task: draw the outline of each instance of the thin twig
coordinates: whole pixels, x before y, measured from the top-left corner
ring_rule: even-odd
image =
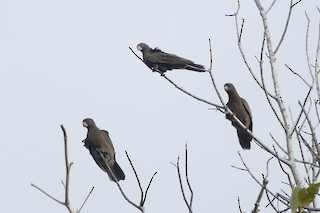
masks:
[[[31,182],[31,186],[36,188],[37,189],[50,198],[56,202],[62,205],[65,205],[64,202],[61,201],[55,198],[39,187],[32,183]]]
[[[105,165],[106,165],[108,170],[110,173],[113,180],[115,180],[115,182],[118,187],[118,188],[122,195],[128,203],[129,203],[133,206],[138,209],[142,212],[144,212],[144,208],[136,204],[127,197],[119,183],[119,182],[109,165],[109,163],[102,153],[99,149],[96,149],[96,150],[100,155],[103,160]]]
[[[263,193],[265,190],[268,183],[269,169],[269,164],[272,158],[272,157],[268,159],[266,166],[266,176],[262,175],[263,177],[263,186],[262,186],[256,201],[254,206],[255,206],[253,210],[252,209],[252,213],[257,213],[259,212],[259,208],[260,204],[263,194]]]
[[[89,193],[86,197],[83,203],[77,212],[78,213],[80,213],[83,207],[87,201],[94,189],[94,187],[92,187]]]
[[[310,89],[311,85],[309,85],[309,84],[300,74],[296,72],[286,64],[285,65],[293,74],[298,76]]]
[[[300,0],[298,1],[292,5],[292,7],[296,6],[296,5],[302,1],[303,0]]]
[[[294,128],[293,128],[291,133],[290,135],[292,136],[297,127],[300,120],[302,116],[303,112],[302,108],[298,116],[298,118],[297,118],[295,123],[294,124]],[[313,86],[311,84],[311,86],[308,91],[307,96],[306,94],[305,99],[302,106],[303,109],[306,105],[307,101],[310,96]]]
[[[218,110],[221,112],[223,112],[220,110],[224,108],[223,107],[217,104],[213,103],[201,98],[194,95],[187,91],[181,87],[179,86],[166,76],[164,75],[161,77],[163,77],[174,86],[178,89],[184,93],[197,100],[207,104],[213,106]]]
[[[275,143],[281,150],[283,152],[287,155],[288,153],[287,152],[278,142],[273,136],[270,132],[270,136]]]
[[[241,28],[240,29],[240,33],[238,39],[239,44],[241,41],[242,36],[243,32],[244,24],[245,20],[243,19],[242,18]]]
[[[183,198],[184,201],[189,211],[189,213],[192,213],[192,210],[187,200],[186,195],[184,191],[184,187],[183,186],[181,174],[180,170],[180,166],[179,161],[180,163],[180,157],[178,157],[176,166],[178,176],[179,182],[180,187]]]
[[[211,46],[211,40],[209,37],[209,45],[210,49],[209,54],[210,58],[209,65],[209,71],[212,71],[213,60],[213,56]]]
[[[205,103],[209,105],[213,106],[218,110],[222,112],[221,110],[223,107],[219,105],[213,103],[201,98],[194,95],[187,91],[181,87],[179,86],[166,76],[163,73],[162,77],[163,77],[174,86],[179,90],[193,98],[197,100]],[[132,49],[130,46],[129,48],[134,55],[140,60],[150,69],[143,59],[136,54]],[[212,59],[211,57],[210,67],[212,67]],[[212,57],[212,52],[211,55]],[[210,43],[210,40],[209,41]]]
[[[133,169],[138,185],[140,190],[140,206],[143,202],[144,196],[144,194],[141,183],[140,182],[138,175],[129,156],[127,152],[128,151],[125,151],[127,158],[130,164],[132,169]]]
[[[293,186],[289,173],[285,171],[282,165],[280,160],[277,158],[278,162],[280,167],[283,172],[284,173],[285,173],[289,182],[291,188],[293,188]],[[273,149],[275,150],[275,153],[277,153],[274,146],[273,145]]]
[[[146,200],[148,192],[154,177],[157,173],[156,171],[151,178],[147,187],[143,201],[141,205],[143,206]]]
[[[184,201],[189,211],[189,213],[190,213],[194,212],[192,210],[193,198],[194,194],[190,183],[188,171],[188,154],[187,143],[185,146],[185,176],[186,180],[190,193],[190,200],[188,203],[187,199],[186,194],[184,190],[184,187],[182,181],[182,177],[180,169],[180,157],[177,158],[177,162],[178,163],[174,164],[171,162],[171,164],[175,166],[177,170],[178,178],[181,191],[183,198]]]
[[[263,183],[260,182],[253,174],[249,168],[244,161],[239,151],[238,154],[240,158],[243,165],[245,166],[246,170],[255,182],[262,187],[263,187]],[[287,201],[286,202],[290,201],[289,200],[282,197],[281,197],[282,199],[279,199],[280,198],[266,187],[265,190],[267,190],[272,196],[277,198],[280,202],[286,205],[286,203],[282,200],[283,199]]]
[[[67,136],[66,131],[63,125],[60,125],[61,128],[63,132],[64,142],[65,157],[66,175],[65,192],[65,204],[69,211],[72,212],[70,205],[69,196],[69,189],[70,171],[71,167],[73,163],[69,163],[68,159],[68,155]]]
[[[266,13],[269,13],[272,8],[274,5],[276,1],[277,0],[274,0],[266,11]]]
[[[241,209],[240,198],[238,196],[238,204],[239,212],[242,213],[243,213]]]
[[[278,44],[274,51],[274,54],[276,54],[281,45],[284,40],[285,34],[286,36],[287,30],[289,25],[292,12],[293,6],[293,1],[291,0],[290,3],[290,5],[288,14],[284,30],[283,31],[282,35]]]
[[[185,146],[185,171],[186,181],[189,188],[190,194],[191,194],[190,196],[190,200],[189,204],[191,209],[192,209],[193,199],[194,194],[189,180],[188,169],[188,154],[187,143]]]
[[[138,209],[143,213],[145,212],[144,204],[147,197],[147,192],[149,189],[153,179],[157,173],[156,171],[149,182],[146,193],[144,194],[138,175],[129,156],[127,152],[125,152],[129,162],[134,172],[141,192],[140,206],[136,204],[128,198],[124,192],[118,181],[110,167],[107,160],[105,158],[103,154],[97,148],[97,150],[102,158],[110,173],[113,179],[117,181],[114,182],[117,184],[118,188],[125,200],[133,206]]]
[[[263,54],[265,43],[265,34],[264,34],[262,43],[261,47],[260,56],[259,66],[260,70],[261,84],[262,87],[261,87],[265,94],[265,96],[271,109],[276,117],[278,121],[282,127],[284,130],[285,128],[285,127],[273,104],[272,103],[270,97],[276,100],[276,97],[268,92],[266,86],[263,73],[263,58],[264,54]]]
[[[269,196],[268,191],[265,190],[266,196],[269,202],[266,206],[266,209],[270,204],[275,211],[276,212],[278,213],[279,212],[274,205],[273,202],[276,198],[275,197],[271,200]]]
[[[68,158],[68,148],[67,143],[68,141],[66,131],[63,125],[60,125],[61,128],[63,133],[64,141],[64,152],[65,160],[66,172],[66,176],[65,185],[62,180],[62,183],[65,190],[65,197],[64,202],[60,201],[49,194],[39,187],[32,183],[30,184],[53,200],[60,204],[65,206],[68,209],[69,213],[75,213],[70,204],[69,197],[69,189],[70,171],[72,165],[73,165],[72,161],[71,163],[69,163]]]
[[[302,148],[301,141],[300,139],[299,141],[299,135],[297,135],[299,147],[302,160],[305,161],[304,153]],[[307,176],[307,181],[308,179],[307,183],[309,184],[311,183],[310,178],[309,172],[308,171],[307,164],[304,163],[303,165]]]

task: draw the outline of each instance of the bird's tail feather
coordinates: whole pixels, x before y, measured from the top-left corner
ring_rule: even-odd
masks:
[[[191,64],[187,64],[185,68],[185,69],[199,72],[204,72],[206,71],[204,66],[199,64],[194,64],[195,63]]]
[[[247,132],[242,130],[238,130],[237,133],[241,147],[244,149],[249,149],[251,148],[251,144],[250,141],[252,140],[252,136],[247,133]]]
[[[117,163],[116,160],[114,164],[112,168],[111,166],[112,172],[113,172],[115,177],[116,177],[118,181],[123,180],[125,179],[125,175],[121,168],[120,167]],[[109,176],[110,180],[115,182],[115,180],[110,172],[107,172],[108,176]]]

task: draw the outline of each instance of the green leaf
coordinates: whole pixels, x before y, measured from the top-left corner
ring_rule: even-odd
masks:
[[[299,206],[303,207],[307,206],[312,202],[313,202],[315,197],[319,190],[320,184],[320,183],[316,183],[318,184],[310,184],[308,188],[304,188],[300,189],[299,193],[298,194]]]
[[[299,186],[293,188],[295,189],[293,189],[290,201],[290,207],[292,212],[295,213],[300,205],[300,207],[305,207],[309,205],[310,203],[314,201],[315,197],[317,194],[319,190],[320,184],[320,182],[315,184],[310,184],[308,188],[302,188]]]
[[[297,211],[299,205],[298,194],[301,188],[300,186],[296,186],[298,187],[294,187],[292,191],[292,194],[290,200],[290,206],[292,213],[298,212]]]

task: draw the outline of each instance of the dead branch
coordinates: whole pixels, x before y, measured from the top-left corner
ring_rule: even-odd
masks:
[[[189,211],[189,213],[191,213],[194,211],[192,210],[193,198],[194,194],[189,180],[188,169],[188,157],[187,143],[185,146],[185,156],[186,154],[185,161],[185,177],[190,193],[190,199],[188,203],[188,201],[185,193],[184,188],[182,181],[182,177],[180,169],[180,157],[178,157],[177,162],[176,164],[171,163],[176,167],[177,171],[180,188],[182,193],[183,199]]]
[[[257,213],[259,212],[259,208],[260,204],[263,194],[263,193],[265,190],[268,183],[269,169],[269,164],[272,159],[272,157],[269,159],[268,160],[266,166],[266,176],[262,175],[263,177],[263,186],[262,186],[256,201],[254,206],[254,210],[253,208],[252,213]]]
[[[145,212],[144,203],[146,199],[147,195],[147,192],[146,193],[144,197],[143,193],[144,193],[140,183],[140,181],[137,173],[127,152],[126,153],[127,157],[134,172],[141,192],[141,197],[139,205],[130,200],[126,194],[124,192],[124,190],[123,190],[109,165],[107,160],[101,152],[97,148],[97,150],[102,158],[109,171],[110,172],[113,179],[116,180],[115,182],[118,188],[125,200],[133,206],[138,209],[143,213]],[[148,186],[147,190],[148,191],[149,188],[153,179],[157,172],[155,172],[150,181]]]
[[[189,96],[197,100],[207,104],[213,106],[218,110],[222,112],[221,110],[223,107],[217,104],[213,103],[201,98],[196,96],[179,86],[166,76],[167,75],[162,74],[161,76],[163,77],[176,88]],[[129,47],[129,48],[134,55],[141,61],[150,69],[147,65],[144,60],[135,53],[131,47]],[[210,70],[212,67],[212,52],[210,55]],[[210,43],[210,38],[209,41]],[[153,71],[152,68],[151,70]]]
[[[48,193],[44,190],[32,183],[31,184],[31,185],[50,198],[56,202],[66,207],[70,213],[76,213],[80,212],[80,211],[88,199],[93,189],[93,187],[87,197],[83,203],[79,211],[74,211],[72,207],[71,206],[69,198],[69,190],[70,174],[70,170],[73,163],[69,163],[68,156],[68,148],[67,143],[68,141],[66,131],[63,125],[60,125],[61,128],[63,132],[64,142],[64,152],[65,158],[66,176],[65,183],[62,182],[65,190],[65,195],[64,202],[57,199]]]

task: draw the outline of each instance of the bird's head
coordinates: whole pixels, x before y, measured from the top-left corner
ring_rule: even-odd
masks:
[[[228,93],[233,90],[235,89],[233,84],[229,83],[226,83],[224,86],[224,90]]]
[[[82,125],[87,128],[91,128],[91,127],[95,126],[95,121],[94,123],[93,119],[89,118],[87,118],[83,120]]]
[[[137,46],[137,49],[142,52],[143,52],[148,49],[150,48],[147,44],[143,43],[139,43]]]

